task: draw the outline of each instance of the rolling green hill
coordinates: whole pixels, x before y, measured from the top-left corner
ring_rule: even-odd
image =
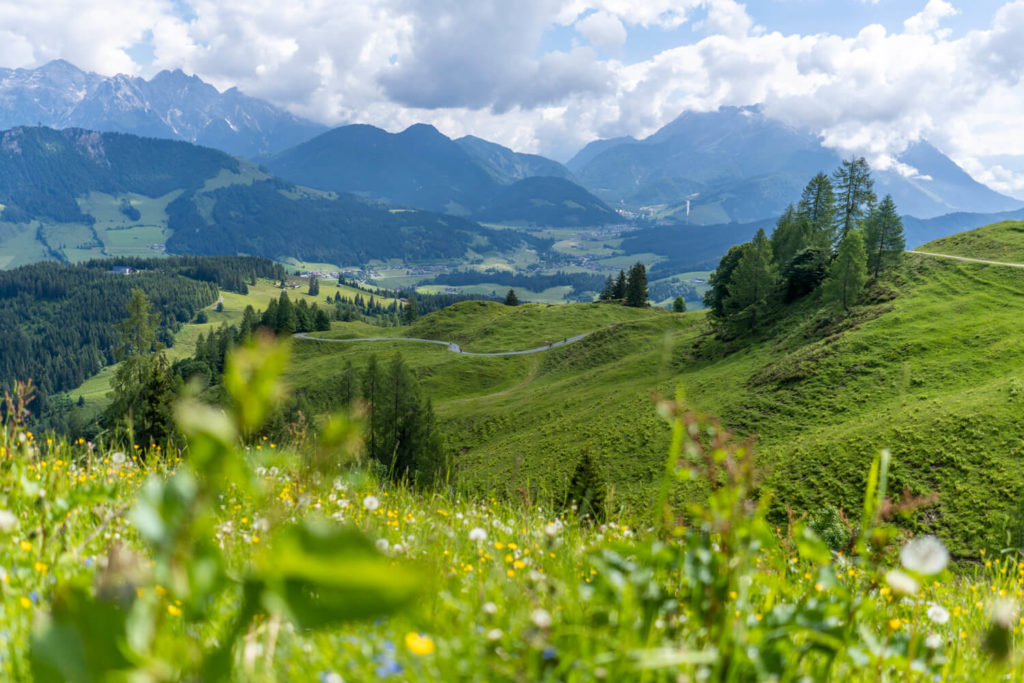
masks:
[[[959,233],[923,244],[918,248],[922,251],[989,260],[1017,263],[1024,263],[1024,221],[1004,221],[973,230]]]
[[[618,502],[632,508],[650,504],[651,487],[661,471],[668,436],[651,403],[653,390],[667,396],[682,386],[690,405],[718,414],[727,427],[756,438],[763,475],[762,491],[773,491],[773,516],[782,524],[788,505],[799,513],[831,504],[852,514],[859,508],[869,461],[883,447],[894,453],[890,489],[920,496],[938,492],[938,504],[925,509],[915,526],[943,537],[956,553],[966,554],[978,544],[1000,549],[1023,514],[1017,501],[1024,490],[1024,448],[1020,416],[1024,393],[1024,369],[1017,360],[1024,348],[1018,322],[1024,309],[1024,270],[910,255],[895,282],[872,288],[849,318],[817,307],[816,300],[799,301],[765,337],[737,347],[714,339],[702,312],[682,315],[601,305],[504,308],[497,304],[467,303],[426,317],[406,332],[412,336],[456,340],[467,350],[523,349],[584,331],[594,332],[581,341],[531,356],[481,358],[456,355],[437,345],[392,342],[348,344],[299,342],[294,384],[327,407],[344,359],[360,365],[372,351],[387,355],[400,351],[421,375],[456,454],[453,477],[461,486],[517,496],[520,489],[558,497],[585,451],[597,460]],[[998,226],[972,234],[981,242]]]

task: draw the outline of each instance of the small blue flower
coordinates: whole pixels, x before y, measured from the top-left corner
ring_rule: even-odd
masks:
[[[402,673],[403,667],[394,660],[389,660],[381,665],[376,672],[377,676],[381,678]]]

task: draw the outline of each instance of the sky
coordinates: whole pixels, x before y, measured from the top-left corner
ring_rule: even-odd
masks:
[[[826,145],[846,154],[864,154],[876,167],[891,167],[908,144],[926,138],[985,184],[1024,198],[1024,0],[481,0],[49,0],[45,3],[0,0],[0,66],[33,68],[58,57],[100,74],[126,73],[148,77],[161,70],[179,68],[224,89],[232,86],[324,124],[369,123],[395,132],[417,122],[431,123],[452,137],[470,134],[565,161],[590,140],[626,135],[645,137],[686,111],[711,111],[721,106],[761,104],[766,115],[819,134]]]

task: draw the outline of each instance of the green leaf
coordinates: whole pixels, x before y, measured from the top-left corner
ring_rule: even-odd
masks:
[[[284,614],[301,628],[319,628],[346,621],[373,618],[389,614],[410,603],[422,584],[419,572],[406,565],[398,565],[378,552],[370,541],[359,531],[322,520],[305,520],[279,532],[257,562],[257,571],[252,581],[262,586],[262,603],[268,611]]]
[[[132,662],[124,655],[126,613],[113,604],[95,600],[85,587],[71,584],[60,588],[53,599],[52,615],[39,623],[31,638],[30,659],[34,680],[40,683],[87,682],[104,680],[112,673],[132,669]]]

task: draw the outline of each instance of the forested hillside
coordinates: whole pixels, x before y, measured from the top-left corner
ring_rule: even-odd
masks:
[[[218,288],[243,290],[254,277],[274,277],[280,268],[263,259],[245,258],[217,259],[185,257],[181,258],[95,262],[74,266],[48,262],[0,272],[0,324],[5,332],[0,337],[0,386],[10,391],[15,381],[32,379],[37,388],[36,413],[46,410],[51,395],[76,387],[101,368],[116,362],[120,337],[116,327],[123,319],[133,288],[146,292],[158,312],[157,337],[165,345],[172,345],[175,331],[195,316],[198,310],[217,302]],[[117,264],[140,269],[128,275],[111,272]]]
[[[465,219],[422,211],[395,210],[348,195],[338,196],[304,189],[270,176],[253,165],[215,150],[180,142],[74,129],[19,128],[4,132],[0,138],[0,225],[0,265],[25,263],[48,258],[72,262],[94,257],[152,254],[161,250],[197,254],[243,254],[350,265],[394,258],[416,261],[459,258],[472,249],[477,253],[511,251],[537,240],[514,231],[495,232]]]

